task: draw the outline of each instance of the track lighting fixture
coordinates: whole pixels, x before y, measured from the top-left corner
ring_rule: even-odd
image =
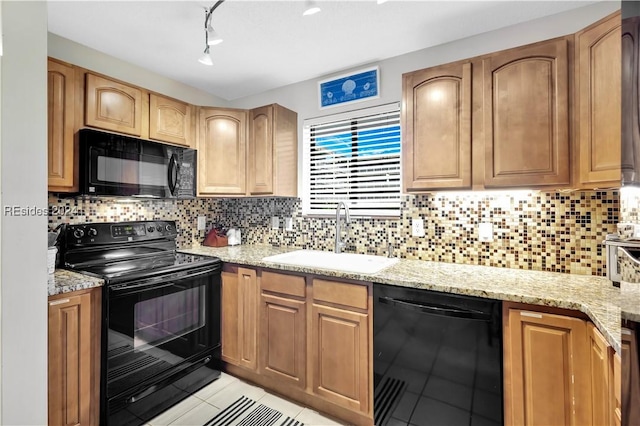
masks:
[[[209,9],[205,9],[205,20],[204,24],[205,32],[205,48],[203,56],[199,57],[199,62],[203,64],[210,66],[214,64],[210,55],[210,46],[216,45],[222,43],[223,40],[215,30],[211,23],[211,16],[214,10],[222,4],[226,0],[219,0]]]
[[[305,9],[303,12],[303,16],[307,16],[315,14],[321,11],[320,7],[318,5],[315,0],[307,0],[305,3]]]
[[[210,47],[207,45],[202,56],[199,58],[199,62],[205,65],[211,66],[214,64],[210,55]]]

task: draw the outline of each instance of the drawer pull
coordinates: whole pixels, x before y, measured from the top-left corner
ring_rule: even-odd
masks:
[[[535,313],[531,312],[520,312],[521,316],[523,316],[535,318],[542,318],[542,314]]]
[[[70,301],[70,299],[66,298],[68,299],[62,299],[56,300],[49,302],[49,306],[53,306],[63,304],[69,303]]]

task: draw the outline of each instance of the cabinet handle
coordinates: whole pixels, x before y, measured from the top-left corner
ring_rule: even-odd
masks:
[[[531,312],[520,312],[520,315],[523,316],[535,318],[542,318],[542,314],[535,313]]]
[[[70,299],[66,298],[68,299],[62,299],[56,300],[49,302],[49,306],[53,306],[63,304],[69,303],[70,301]]]

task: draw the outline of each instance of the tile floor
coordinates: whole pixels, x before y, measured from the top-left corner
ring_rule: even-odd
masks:
[[[217,380],[148,422],[147,426],[166,426],[170,425],[181,426],[202,426],[222,410],[234,402],[243,395],[269,407],[279,411],[284,415],[291,417],[307,426],[342,426],[342,423],[324,416],[314,411],[270,393],[261,388],[249,384],[225,373],[221,373],[221,377]]]

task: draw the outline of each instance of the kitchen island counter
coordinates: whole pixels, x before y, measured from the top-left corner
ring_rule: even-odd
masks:
[[[180,250],[186,253],[214,256],[225,262],[243,265],[347,279],[387,284],[530,304],[575,310],[582,312],[589,317],[617,352],[621,347],[620,328],[620,290],[612,286],[610,281],[604,277],[471,265],[415,260],[400,259],[398,263],[375,274],[352,273],[334,270],[281,264],[262,261],[265,257],[297,250],[297,248],[264,246],[256,245],[241,245],[222,247],[194,247],[190,249]]]

